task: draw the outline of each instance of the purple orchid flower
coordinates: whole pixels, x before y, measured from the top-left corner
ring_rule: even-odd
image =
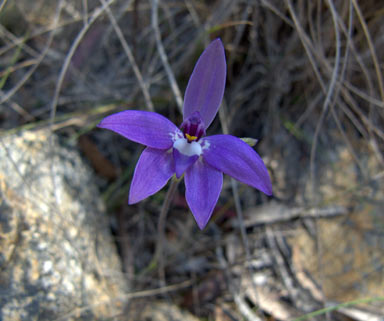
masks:
[[[186,200],[200,229],[205,227],[211,216],[220,194],[222,187],[224,173],[269,195],[272,195],[272,187],[268,172],[261,158],[247,143],[236,137],[229,135],[217,135],[205,137],[206,130],[213,120],[221,103],[224,92],[226,77],[226,64],[224,48],[220,39],[215,39],[206,49],[199,58],[188,83],[185,95],[183,110],[183,122],[179,128],[164,116],[153,112],[129,110],[110,115],[102,120],[98,127],[109,129],[133,141],[147,146],[142,153],[136,166],[129,194],[129,204],[136,203],[159,191],[175,173],[178,179],[184,174],[186,191]]]

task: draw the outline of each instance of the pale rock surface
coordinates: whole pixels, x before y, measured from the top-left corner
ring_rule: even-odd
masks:
[[[126,290],[118,256],[110,232],[103,205],[89,169],[83,162],[75,150],[59,146],[56,136],[52,136],[46,131],[36,131],[0,138],[0,321],[31,320],[105,320],[122,310],[121,298]]]

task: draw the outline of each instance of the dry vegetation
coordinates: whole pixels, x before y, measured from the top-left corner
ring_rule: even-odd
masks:
[[[384,85],[383,81],[384,33],[384,7],[381,1],[224,0],[220,1],[94,0],[1,0],[0,5],[0,120],[1,136],[28,129],[49,128],[58,134],[63,143],[78,148],[96,172],[123,264],[126,279],[133,294],[127,294],[125,311],[110,320],[145,320],[141,312],[156,306],[157,301],[170,302],[190,312],[200,320],[287,320],[340,302],[384,296],[384,159]],[[273,180],[274,196],[271,200],[249,187],[233,182],[227,176],[213,219],[204,231],[199,231],[185,202],[183,183],[179,185],[167,217],[164,238],[158,236],[158,217],[167,189],[135,206],[127,206],[127,197],[133,170],[141,148],[115,134],[95,129],[95,125],[106,115],[126,109],[155,110],[180,124],[183,92],[195,62],[204,47],[215,37],[221,37],[226,49],[228,72],[225,100],[218,117],[210,128],[210,133],[227,132],[240,137],[254,137],[260,139],[256,148],[266,162]],[[375,300],[320,314],[317,320],[382,320],[384,302]],[[162,238],[160,255],[158,250]]]

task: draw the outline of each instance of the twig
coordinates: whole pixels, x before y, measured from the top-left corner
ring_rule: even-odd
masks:
[[[368,45],[371,52],[371,55],[375,69],[377,77],[380,92],[381,98],[384,102],[384,87],[383,80],[381,72],[381,70],[377,57],[375,48],[369,31],[361,11],[359,6],[356,0],[351,0],[356,11],[359,20],[362,27],[367,40]]]
[[[175,97],[177,105],[179,109],[180,113],[182,113],[182,109],[183,103],[182,95],[180,90],[175,79],[173,72],[169,64],[167,56],[162,43],[161,36],[158,23],[158,0],[152,0],[152,13],[151,17],[152,25],[153,30],[154,30],[157,48],[171,87],[173,93]]]
[[[82,0],[83,17],[83,24],[86,25],[88,20],[88,5],[87,0]]]
[[[327,0],[331,13],[334,26],[335,38],[335,44],[336,48],[334,68],[332,74],[326,97],[323,104],[321,115],[317,124],[314,135],[313,142],[311,147],[310,160],[310,169],[311,195],[313,198],[317,194],[315,190],[315,173],[314,162],[318,139],[319,134],[327,111],[335,88],[340,62],[340,34],[338,25],[337,16],[336,10],[332,1],[331,0]],[[321,261],[323,250],[321,242],[318,240],[319,236],[316,232],[317,261],[319,276],[321,283],[320,285],[322,290],[322,286],[324,279],[324,275],[321,266],[322,266]],[[326,304],[325,297],[322,297],[324,308]],[[317,220],[315,220],[314,223],[316,227],[316,231],[318,230],[317,224]],[[328,313],[326,313],[326,318],[328,321],[330,317]]]
[[[240,294],[235,294],[234,299],[235,302],[240,312],[247,320],[252,321],[262,321],[262,319],[257,316],[247,304],[244,299]]]
[[[252,269],[250,264],[248,264],[251,260],[251,255],[249,247],[249,244],[246,232],[243,215],[242,207],[241,207],[239,194],[237,186],[237,181],[231,177],[230,179],[231,183],[232,192],[234,200],[237,217],[243,245],[245,253],[247,265],[248,267],[247,271],[249,272],[250,278],[252,281],[252,286],[258,301],[258,293],[256,289],[256,285],[252,277]],[[223,100],[223,106],[219,110],[220,123],[221,123],[224,134],[228,134],[228,126],[226,122],[225,111],[225,104]],[[235,296],[235,300],[237,300],[240,305],[239,310],[241,306],[241,298]],[[245,312],[245,310],[242,311]]]
[[[105,10],[106,6],[101,8],[97,8],[89,21],[89,23],[83,27],[75,39],[65,59],[59,74],[55,89],[54,94],[50,108],[50,118],[49,125],[51,133],[53,132],[53,126],[57,109],[58,100],[61,89],[63,83],[70,64],[72,58],[76,50],[79,45],[85,34],[89,29],[89,28],[96,20],[101,14]],[[57,178],[54,172],[54,161],[52,160],[50,167],[51,177],[53,186],[54,196],[59,204],[59,198],[57,194],[56,182]],[[53,135],[50,135],[49,140],[49,145],[53,155],[55,147],[53,140]],[[59,9],[61,9],[61,1],[59,5]],[[115,1],[112,0],[108,3]]]
[[[335,108],[335,106],[338,101],[338,95],[342,88],[342,84],[346,83],[345,78],[345,74],[347,67],[351,43],[353,23],[353,6],[350,0],[349,13],[349,18],[347,34],[347,40],[345,48],[345,53],[343,59],[343,65],[341,70],[337,88],[336,89],[335,98],[332,105],[330,109],[333,117],[340,132],[352,156],[359,167],[361,172],[364,173],[364,169],[362,164],[355,152],[353,147],[347,136],[347,135],[337,114]],[[341,21],[340,17],[338,15],[338,20]],[[343,25],[340,26],[343,28]],[[368,86],[371,88],[371,85]]]
[[[165,272],[163,252],[163,248],[165,240],[165,233],[166,217],[178,186],[180,180],[173,176],[170,186],[166,194],[160,213],[157,229],[157,244],[154,257],[154,261],[159,263],[159,276],[162,286],[166,286],[165,277]]]
[[[314,49],[310,41],[304,31],[293,8],[293,6],[291,0],[286,0],[289,12],[293,20],[294,24],[294,25],[299,36],[306,53],[313,70],[318,80],[322,90],[325,94],[326,90],[326,87],[322,78],[320,74],[320,72],[316,63],[313,55]]]
[[[244,294],[240,293],[237,289],[235,289],[232,281],[229,267],[227,262],[224,256],[223,251],[221,247],[216,247],[216,253],[220,265],[224,271],[228,284],[229,289],[240,312],[247,320],[252,321],[263,321],[257,316],[256,316],[247,304],[244,299]],[[253,289],[256,297],[257,296],[256,300],[258,303],[258,297],[256,289]],[[250,276],[251,283],[254,284],[252,276]]]
[[[341,47],[340,38],[340,34],[338,26],[337,18],[337,14],[332,1],[328,0],[329,5],[331,10],[332,18],[334,24],[335,34],[335,44],[336,48],[334,69],[333,70],[331,79],[323,105],[321,115],[317,124],[314,135],[313,142],[311,147],[310,160],[310,172],[311,192],[313,197],[317,194],[315,190],[315,175],[314,160],[317,147],[318,138],[322,124],[330,103],[331,102],[331,98],[335,88],[338,73],[340,62],[340,45]]]
[[[51,105],[50,121],[51,125],[54,123],[57,107],[58,100],[61,89],[63,83],[72,58],[75,52],[84,36],[91,26],[96,20],[106,9],[114,0],[110,0],[102,7],[96,9],[86,25],[82,28],[72,44],[63,64],[56,84],[54,95]]]
[[[301,309],[304,310],[309,306],[301,299],[299,291],[295,285],[293,279],[288,271],[282,255],[279,250],[274,231],[271,227],[267,226],[266,229],[266,238],[268,246],[269,246],[272,258],[275,260],[277,267],[277,271],[284,285],[296,306]]]
[[[4,7],[7,1],[8,0],[3,0],[0,5],[0,10],[1,12]]]
[[[245,227],[244,222],[242,207],[241,207],[239,194],[237,186],[237,182],[235,179],[231,178],[231,186],[235,204],[240,231],[243,243],[244,249],[246,254],[246,258],[247,262],[250,262],[250,257],[251,257],[250,253],[248,240]],[[228,126],[226,122],[225,107],[226,106],[222,106],[219,110],[219,114],[220,120],[224,134],[228,134]]]
[[[194,283],[190,279],[180,283],[158,288],[140,291],[128,293],[122,295],[112,299],[109,298],[100,300],[100,301],[94,304],[79,308],[75,309],[67,314],[59,317],[53,321],[67,320],[71,318],[70,317],[81,314],[83,312],[95,308],[104,304],[110,304],[115,302],[122,301],[121,302],[137,298],[141,298],[154,296],[183,289],[190,287]]]
[[[0,56],[4,54],[10,50],[22,44],[22,48],[21,49],[30,55],[34,58],[40,57],[40,53],[38,52],[34,49],[27,45],[27,41],[31,39],[33,36],[32,37],[28,35],[27,36],[19,37],[16,36],[6,28],[2,25],[0,23],[0,35],[5,37],[9,39],[10,43],[0,48]],[[45,28],[45,33],[47,33],[59,27],[59,23],[56,27],[56,25],[52,25],[46,29]]]
[[[257,225],[264,224],[272,224],[282,222],[286,222],[295,219],[312,218],[316,219],[321,218],[331,218],[336,216],[340,216],[348,214],[348,210],[343,206],[332,206],[316,208],[289,207],[285,205],[274,202],[271,202],[267,204],[257,207],[250,208],[246,211],[246,215],[245,226],[247,228]]]
[[[120,27],[119,27],[117,22],[109,7],[109,3],[106,7],[106,11],[109,19],[116,34],[131,65],[135,75],[138,81],[146,103],[147,107],[150,111],[154,111],[154,106],[150,96],[147,84],[144,80],[130,48],[124,36]],[[106,4],[105,0],[100,0],[101,3],[105,5]]]
[[[21,79],[14,87],[5,94],[4,95],[0,89],[0,104],[2,104],[12,97],[30,78],[37,68],[41,63],[47,54],[50,47],[54,38],[55,30],[58,24],[61,8],[61,0],[58,5],[57,10],[52,23],[52,30],[49,35],[48,39],[44,48],[42,52],[36,60],[35,64],[31,68]],[[23,42],[22,40],[20,46]]]
[[[347,308],[354,305],[373,302],[378,301],[384,301],[384,297],[373,297],[371,298],[365,298],[338,304],[336,305],[326,307],[322,309],[318,310],[315,311],[294,319],[293,321],[300,321],[310,319],[316,316],[322,315],[327,312],[336,311],[340,309]],[[363,319],[366,320],[372,320],[370,319]],[[383,319],[379,319],[377,320],[381,320]]]

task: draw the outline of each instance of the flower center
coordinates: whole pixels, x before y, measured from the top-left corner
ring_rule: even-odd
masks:
[[[199,112],[195,110],[195,112],[191,114],[188,118],[184,120],[180,127],[184,134],[184,136],[187,140],[189,144],[190,143],[198,141],[201,137],[205,135],[205,128],[204,123]]]
[[[202,149],[201,144],[195,141],[190,142],[186,139],[184,138],[180,138],[174,142],[173,148],[177,149],[182,155],[190,157],[193,156],[200,156],[202,152]]]

